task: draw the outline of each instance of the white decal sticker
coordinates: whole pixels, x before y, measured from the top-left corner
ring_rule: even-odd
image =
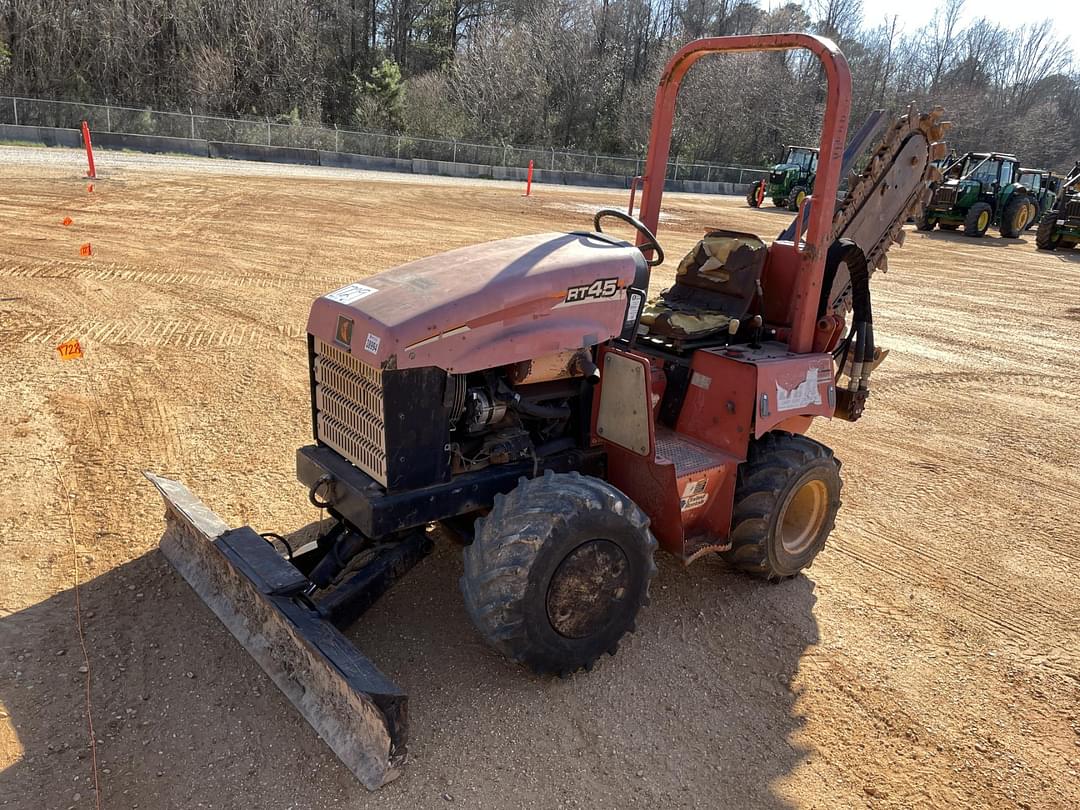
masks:
[[[807,370],[805,379],[789,391],[784,389],[778,382],[776,386],[777,410],[782,411],[797,409],[813,405],[821,405],[821,399],[819,387],[819,370],[815,367]]]
[[[325,296],[328,299],[337,303],[348,305],[353,303],[379,291],[378,290],[355,282],[330,293]]]
[[[702,492],[697,494],[681,499],[681,511],[686,511],[703,506],[707,502],[709,497],[707,493]]]
[[[379,337],[370,333],[367,336],[364,347],[366,351],[374,354],[378,353],[381,341]]]
[[[682,498],[684,498],[704,492],[707,482],[707,477],[687,482],[682,493]]]
[[[635,295],[630,298],[626,320],[627,325],[635,322],[641,309],[641,305],[644,299],[641,295]]]
[[[692,374],[691,384],[704,390],[709,390],[711,383],[711,377],[696,371]]]

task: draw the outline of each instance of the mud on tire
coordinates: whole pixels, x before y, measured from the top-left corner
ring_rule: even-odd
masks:
[[[839,474],[840,464],[829,448],[801,435],[773,431],[751,444],[747,460],[739,467],[730,539],[733,547],[721,556],[732,566],[755,576],[775,581],[796,575],[811,564],[824,545],[833,527],[840,504],[841,479]]]
[[[475,539],[464,551],[464,571],[460,584],[469,617],[487,643],[513,661],[522,663],[538,674],[567,675],[583,667],[589,670],[601,653],[615,654],[621,637],[634,630],[637,613],[648,600],[649,583],[657,571],[652,557],[657,544],[648,527],[648,517],[626,496],[602,480],[574,473],[557,475],[548,471],[543,477],[522,481],[509,495],[497,496],[489,516],[477,520]]]

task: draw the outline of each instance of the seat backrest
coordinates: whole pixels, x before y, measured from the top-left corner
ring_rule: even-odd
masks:
[[[743,318],[750,309],[765,264],[767,253],[765,244],[755,235],[725,230],[715,230],[707,233],[679,264],[674,285],[660,296],[667,305],[721,313],[732,318]]]

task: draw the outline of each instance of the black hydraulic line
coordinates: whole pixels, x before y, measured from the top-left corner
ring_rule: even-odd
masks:
[[[294,551],[288,540],[280,534],[273,532],[263,532],[259,535],[268,541],[276,540],[282,543],[286,548],[288,555],[288,559],[292,560],[294,555]]]

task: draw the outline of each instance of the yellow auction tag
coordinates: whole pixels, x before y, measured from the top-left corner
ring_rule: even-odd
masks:
[[[56,349],[62,362],[65,361],[83,358],[83,351],[80,343],[78,339],[72,339],[59,344]]]

